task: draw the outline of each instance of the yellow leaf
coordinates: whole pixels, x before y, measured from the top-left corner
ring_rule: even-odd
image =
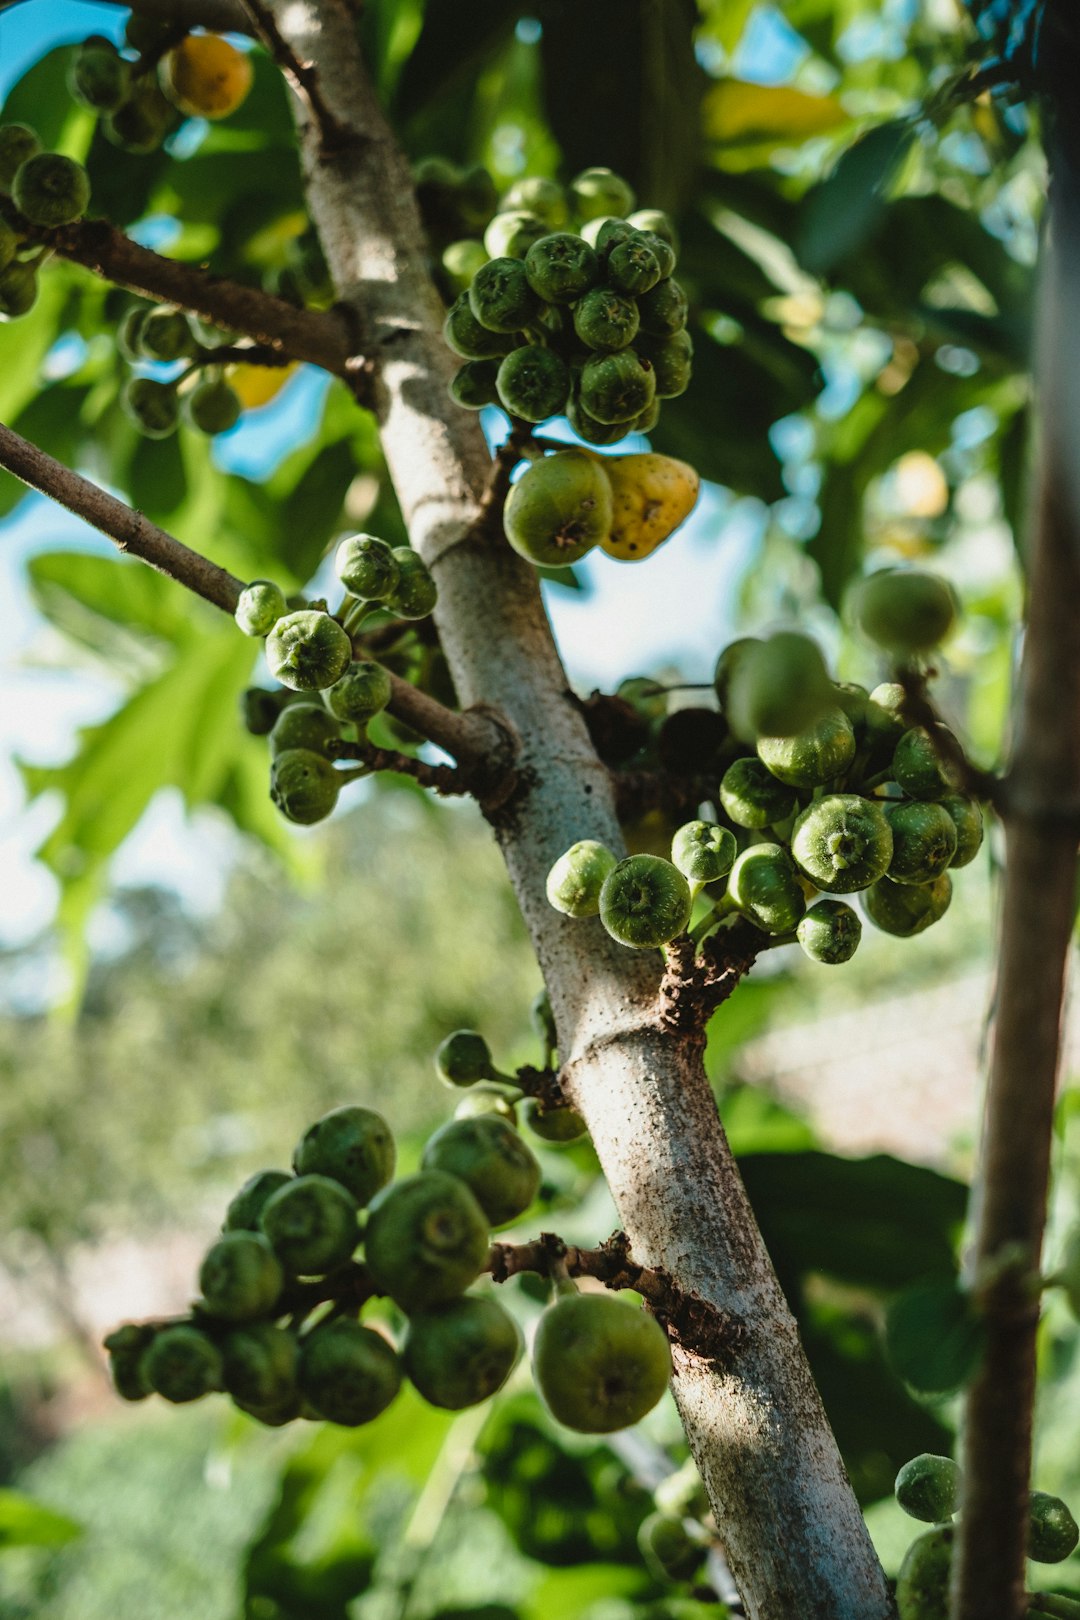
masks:
[[[812,136],[830,131],[849,121],[849,117],[836,97],[816,96],[785,86],[770,86],[734,79],[727,79],[719,82],[705,94],[703,105],[703,131],[707,139],[726,144],[799,142]]]

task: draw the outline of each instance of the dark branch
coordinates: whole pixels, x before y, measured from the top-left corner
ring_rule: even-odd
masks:
[[[277,26],[271,9],[259,0],[243,0],[243,9],[248,13],[257,33],[304,104],[320,135],[320,156],[327,158],[362,144],[368,139],[362,132],[346,124],[333,113],[322,94],[316,70],[310,62],[302,61],[283,37]]]
[[[763,949],[768,947],[769,939],[745,919],[739,919],[706,938],[700,958],[695,958],[693,940],[686,934],[668,944],[666,969],[658,995],[658,1013],[661,1024],[672,1031],[701,1032],[716,1009],[728,999]]]
[[[358,760],[372,771],[391,771],[411,777],[422,785],[433,789],[442,796],[465,795],[471,792],[470,773],[463,767],[429,763],[399,751],[379,747],[366,742],[350,743],[344,742],[335,746],[335,758]]]

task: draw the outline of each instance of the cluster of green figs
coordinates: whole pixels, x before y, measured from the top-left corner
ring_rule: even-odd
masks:
[[[0,320],[10,321],[28,313],[38,298],[38,269],[50,252],[26,227],[53,228],[72,223],[84,216],[90,200],[90,179],[84,166],[63,154],[44,150],[36,131],[22,123],[0,123]]]
[[[908,693],[902,683],[886,682],[872,690],[830,679],[814,642],[786,631],[764,640],[743,637],[721,652],[714,685],[730,735],[730,757],[716,791],[717,821],[693,820],[676,830],[669,857],[637,853],[620,860],[597,840],[579,840],[556,861],[547,878],[549,903],[572,918],[598,916],[611,937],[636,949],[660,947],[688,931],[695,902],[702,892],[712,903],[691,931],[697,942],[741,917],[776,944],[795,942],[816,962],[835,965],[850,960],[860,941],[863,923],[845,897],[858,893],[865,916],[877,929],[903,938],[918,934],[944,916],[952,895],[952,871],[973,861],[983,839],[983,818],[977,801],[959,790],[960,748],[945,726],[909,726],[903,716]]]
[[[500,199],[484,170],[463,177],[442,159],[428,159],[417,172],[418,195],[429,231],[468,230],[441,247],[440,276],[452,300],[444,325],[445,342],[464,362],[451,383],[451,397],[467,409],[499,404],[511,417],[534,424],[565,413],[576,435],[590,445],[612,445],[633,431],[648,432],[657,424],[661,400],[682,394],[690,383],[692,356],[686,293],[674,277],[678,247],[673,221],[660,210],[635,208],[634,192],[623,178],[602,166],[583,170],[565,187],[544,177],[521,178]]]
[[[271,753],[271,799],[288,820],[311,825],[332,814],[343,784],[370,773],[365,765],[339,770],[337,766],[391,699],[391,675],[380,662],[353,657],[352,637],[367,614],[383,611],[408,622],[429,616],[437,599],[436,583],[417,552],[408,547],[394,547],[375,535],[358,534],[341,541],[335,556],[336,572],[347,593],[339,613],[333,617],[322,604],[289,610],[283,591],[272,581],[254,580],[241,591],[233,617],[246,635],[264,639],[267,663],[280,686],[277,691],[254,688],[245,693],[245,722],[251,733],[268,734]]]
[[[208,1248],[199,1271],[199,1295],[184,1319],[124,1324],[106,1339],[116,1390],[135,1402],[154,1393],[181,1404],[221,1390],[257,1420],[275,1427],[301,1416],[353,1427],[374,1420],[396,1398],[406,1378],[431,1405],[453,1411],[480,1403],[504,1385],[522,1354],[522,1334],[514,1317],[490,1294],[470,1291],[491,1265],[491,1231],[516,1221],[532,1206],[541,1184],[541,1165],[516,1128],[510,1086],[500,1086],[485,1042],[475,1031],[455,1031],[436,1056],[439,1075],[452,1087],[488,1081],[489,1091],[465,1098],[455,1117],[428,1138],[416,1173],[395,1179],[396,1148],[389,1126],[379,1113],[358,1104],[336,1108],[309,1127],[295,1148],[291,1171],[267,1168],[251,1176],[228,1205],[221,1236]],[[531,1356],[535,1384],[554,1418],[583,1433],[606,1433],[633,1424],[654,1406],[667,1388],[672,1363],[667,1337],[655,1318],[606,1292],[583,1292],[564,1274],[535,1325]],[[391,1304],[372,1319],[365,1307],[375,1298]]]
[[[950,1575],[955,1537],[954,1517],[961,1509],[961,1477],[958,1465],[950,1457],[922,1454],[902,1466],[895,1483],[895,1495],[900,1506],[909,1516],[935,1527],[914,1540],[904,1558],[897,1578],[896,1597],[899,1620],[948,1620]],[[1080,1529],[1064,1500],[1035,1489],[1029,1494],[1028,1557],[1036,1563],[1057,1564],[1069,1558],[1080,1542]],[[1053,1597],[1045,1610],[1040,1606],[1039,1594],[1033,1594],[1027,1613],[1032,1619],[1064,1613]]]

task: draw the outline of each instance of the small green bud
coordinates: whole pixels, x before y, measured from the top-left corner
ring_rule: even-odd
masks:
[[[761,735],[792,738],[814,726],[826,712],[835,708],[835,693],[818,646],[809,638],[797,633],[781,632],[748,647],[732,672],[725,707],[732,729],[742,740],[753,743]]]
[[[38,290],[36,270],[32,263],[16,261],[0,272],[0,319],[5,321],[18,318],[28,313],[36,301]]]
[[[302,1395],[322,1418],[343,1426],[358,1426],[371,1421],[389,1406],[400,1390],[402,1375],[399,1360],[391,1345],[378,1333],[353,1321],[337,1320],[316,1328],[301,1341],[298,1381]]]
[[[286,612],[286,603],[284,595],[278,586],[271,581],[255,580],[241,591],[234,615],[237,625],[247,636],[264,637],[272,630],[275,624]]]
[[[281,617],[266,638],[266,656],[271,672],[283,684],[297,691],[316,690],[331,686],[344,672],[351,660],[352,650],[350,639],[340,625],[325,612],[316,610],[301,610]]]
[[[224,1387],[239,1405],[257,1412],[282,1408],[295,1398],[299,1357],[299,1345],[294,1333],[270,1323],[253,1323],[228,1334],[223,1343]]]
[[[745,756],[734,761],[725,772],[720,785],[720,801],[725,814],[739,826],[757,830],[785,821],[797,807],[797,796],[794,790],[777,779],[760,759]]]
[[[957,786],[954,769],[943,757],[930,732],[920,726],[906,730],[897,743],[890,772],[908,798],[933,802],[939,800]],[[937,726],[938,738],[955,740],[945,726]]]
[[[758,755],[773,775],[788,785],[801,788],[825,785],[842,775],[850,766],[855,756],[855,738],[851,722],[839,708],[828,709],[810,728],[792,736],[759,735],[756,744]]]
[[[504,529],[511,546],[529,561],[539,565],[557,566],[578,561],[611,532],[613,500],[610,482],[596,459],[576,450],[560,451],[532,463],[512,487],[504,506]]]
[[[154,1391],[144,1371],[144,1355],[155,1336],[155,1328],[139,1324],[124,1324],[105,1338],[104,1345],[109,1357],[110,1372],[114,1387],[120,1398],[130,1402],[136,1402],[148,1397]]]
[[[952,1518],[959,1508],[960,1472],[957,1464],[950,1457],[922,1454],[905,1463],[896,1477],[894,1492],[899,1506],[913,1518],[932,1524],[940,1524]]]
[[[378,1290],[388,1295],[408,1313],[444,1304],[462,1294],[481,1272],[488,1256],[489,1221],[467,1185],[456,1177],[437,1170],[427,1170],[397,1182],[380,1192],[371,1204],[365,1235],[365,1261]]]
[[[396,1149],[393,1136],[385,1119],[375,1111],[359,1105],[344,1105],[329,1112],[309,1127],[294,1151],[293,1166],[297,1176],[315,1175],[328,1177],[344,1186],[360,1207],[365,1207],[376,1193],[392,1179],[396,1162]]]
[[[909,1548],[902,1562],[897,1578],[896,1597],[899,1620],[948,1620],[950,1570],[955,1532],[951,1525],[936,1528],[919,1537]]]
[[[595,250],[574,233],[557,232],[541,237],[529,247],[524,260],[526,275],[533,290],[544,302],[555,304],[572,304],[596,284],[600,276],[600,263]]]
[[[1040,1563],[1053,1564],[1062,1562],[1070,1556],[1080,1542],[1080,1529],[1068,1507],[1060,1498],[1041,1491],[1031,1491],[1029,1499],[1029,1517],[1028,1558]]]
[[[735,861],[729,877],[728,893],[739,909],[756,927],[769,934],[786,934],[795,930],[806,908],[805,898],[792,861],[786,849],[775,843],[760,843],[745,849]]]
[[[406,1372],[423,1398],[436,1407],[455,1411],[481,1403],[504,1385],[521,1353],[522,1336],[513,1318],[493,1299],[468,1296],[434,1310],[413,1314],[402,1354]]]
[[[634,209],[635,197],[632,188],[624,179],[605,166],[595,166],[583,170],[572,179],[567,189],[571,207],[582,222],[600,216],[624,217]]]
[[[295,750],[311,751],[326,757],[332,754],[341,734],[340,723],[317,702],[301,702],[287,704],[279,714],[270,733],[270,747],[272,760],[286,751]]]
[[[538,423],[563,412],[570,392],[570,373],[565,363],[553,350],[531,345],[526,345],[514,350],[502,360],[497,372],[496,385],[499,401],[508,413],[529,422]]]
[[[10,194],[16,173],[24,163],[41,152],[41,142],[35,131],[23,124],[17,123],[0,124],[0,191]]]
[[[928,884],[896,883],[887,875],[864,892],[862,902],[867,918],[880,930],[899,937],[911,937],[923,931],[941,918],[947,910],[952,896],[951,881],[947,872]]]
[[[324,756],[309,749],[293,748],[284,751],[272,759],[270,799],[288,819],[300,825],[312,825],[330,815],[335,807],[344,778]]]
[[[484,1037],[475,1031],[463,1029],[452,1032],[441,1042],[435,1055],[435,1067],[440,1079],[446,1084],[457,1087],[469,1086],[479,1081],[492,1079],[495,1071],[490,1051]]]
[[[582,1115],[569,1106],[543,1108],[536,1098],[528,1098],[524,1106],[524,1119],[529,1130],[541,1140],[554,1145],[564,1145],[578,1140],[587,1134],[587,1125]]]
[[[645,1563],[655,1578],[660,1580],[683,1581],[690,1580],[705,1556],[705,1547],[690,1535],[681,1518],[657,1512],[647,1516],[638,1530],[638,1545]]]
[[[209,1250],[200,1268],[199,1283],[205,1308],[211,1315],[229,1321],[245,1321],[271,1314],[284,1284],[284,1275],[279,1261],[266,1238],[259,1232],[237,1230],[226,1232]]]
[[[640,324],[639,310],[634,300],[611,288],[596,288],[583,296],[574,307],[574,329],[578,339],[590,349],[602,353],[614,353],[625,349],[635,340]]]
[[[22,163],[16,172],[12,186],[12,197],[17,209],[32,223],[47,228],[62,226],[82,217],[90,202],[90,183],[88,173],[82,165],[58,153],[40,152]]]
[[[852,593],[852,612],[861,630],[870,639],[899,657],[930,652],[949,634],[957,615],[957,598],[950,584],[938,575],[916,570],[885,569],[858,583]]]
[[[243,405],[239,395],[223,378],[209,377],[199,383],[186,398],[186,407],[189,419],[194,427],[210,437],[231,430],[236,424],[242,412]]]
[[[617,864],[617,857],[600,842],[590,839],[577,842],[557,860],[549,871],[546,882],[546,893],[550,906],[571,917],[580,918],[597,915],[600,907],[600,892],[604,881]]]
[[[383,539],[364,533],[360,533],[347,538],[340,543],[335,554],[335,571],[347,590],[360,599],[367,601],[381,601],[393,595],[399,583],[400,571],[392,547]]]
[[[438,596],[436,584],[421,556],[409,546],[392,548],[399,572],[398,582],[393,593],[386,601],[387,608],[402,618],[413,620],[425,618],[434,610]]]
[[[893,836],[887,815],[875,801],[852,794],[830,794],[811,804],[795,821],[791,837],[791,852],[797,864],[817,887],[831,893],[849,893],[866,888],[889,870],[894,850]]]
[[[175,432],[179,422],[179,403],[175,387],[170,383],[139,376],[129,378],[121,393],[121,404],[144,436],[151,438],[165,438]]]
[[[690,883],[700,885],[718,880],[729,872],[737,854],[737,844],[731,830],[706,821],[696,820],[679,827],[672,841],[672,862]]]
[[[887,804],[885,815],[892,833],[893,851],[887,874],[893,882],[908,885],[926,884],[941,876],[950,865],[957,850],[957,830],[952,818],[940,804],[911,801]]]
[[[494,257],[477,271],[467,293],[469,308],[480,325],[495,333],[514,333],[531,324],[539,312],[541,302],[528,281],[524,263],[515,257]]]
[[[483,247],[488,260],[505,259],[516,261],[524,261],[531,246],[548,233],[550,228],[546,222],[535,213],[522,209],[501,210],[492,217],[484,232]]]
[[[628,946],[644,949],[659,947],[686,930],[693,904],[686,877],[668,860],[649,854],[637,854],[620,861],[605,879],[600,892],[600,918],[611,937]]]
[[[522,1215],[535,1199],[540,1183],[540,1165],[513,1126],[493,1113],[470,1119],[453,1120],[437,1130],[426,1143],[421,1162],[423,1170],[440,1170],[457,1177],[467,1184],[493,1227],[502,1226]]]
[[[186,1403],[223,1388],[224,1366],[221,1352],[211,1339],[193,1325],[179,1324],[157,1332],[142,1360],[143,1374],[154,1390],[172,1403]]]
[[[585,364],[581,373],[579,396],[580,405],[588,415],[605,424],[630,423],[649,407],[655,397],[655,375],[651,366],[633,348],[626,348],[617,353],[593,355]]]
[[[796,928],[798,942],[807,956],[823,965],[839,965],[851,959],[861,941],[862,925],[855,911],[845,903],[825,898],[811,906],[800,920]]]
[[[532,1363],[537,1389],[554,1417],[569,1428],[586,1433],[610,1433],[638,1422],[662,1398],[671,1375],[671,1353],[666,1336],[655,1318],[609,1294],[563,1294],[541,1314],[533,1344]]]
[[[259,1224],[287,1271],[297,1275],[324,1275],[351,1258],[359,1240],[356,1201],[337,1180],[319,1174],[305,1174],[294,1179],[270,1196],[259,1215]]]
[[[324,690],[323,701],[332,714],[340,720],[364,726],[387,706],[390,700],[392,689],[389,673],[383,666],[372,660],[353,661],[334,685]]]
[[[228,1205],[224,1223],[224,1231],[240,1230],[257,1231],[262,1210],[269,1198],[282,1187],[290,1183],[293,1178],[288,1172],[274,1169],[258,1171],[246,1181]]]
[[[950,864],[953,869],[965,866],[973,860],[981,847],[984,834],[983,817],[979,806],[974,800],[959,794],[947,794],[939,803],[953,821],[957,834],[957,848]]]

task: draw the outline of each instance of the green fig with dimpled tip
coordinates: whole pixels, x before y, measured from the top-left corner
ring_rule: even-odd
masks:
[[[806,909],[805,896],[799,882],[795,867],[787,850],[778,844],[760,843],[745,849],[735,861],[728,879],[728,898],[748,920],[764,932],[775,935],[788,934],[795,930]]]
[[[224,1366],[221,1351],[209,1337],[192,1324],[180,1323],[156,1333],[142,1360],[142,1374],[153,1389],[171,1403],[184,1404],[223,1388]]]
[[[953,1458],[922,1453],[903,1465],[896,1477],[894,1492],[899,1506],[910,1516],[927,1523],[938,1524],[950,1520],[959,1508],[960,1492],[960,1470]]]
[[[580,918],[597,915],[600,907],[600,892],[605,880],[617,863],[617,857],[599,841],[587,839],[573,845],[552,866],[546,879],[546,893],[549,904],[569,917]]]
[[[443,1306],[412,1315],[402,1355],[406,1372],[423,1398],[438,1408],[457,1411],[481,1403],[505,1384],[522,1351],[522,1336],[512,1316],[492,1298],[467,1296]]]
[[[425,1170],[440,1170],[456,1176],[467,1184],[493,1227],[502,1226],[522,1215],[534,1201],[540,1184],[540,1165],[513,1126],[493,1113],[469,1119],[456,1119],[443,1126],[430,1137],[424,1149],[420,1166]]]
[[[562,1293],[541,1315],[533,1343],[532,1364],[537,1388],[548,1409],[558,1421],[579,1432],[603,1434],[617,1431],[640,1421],[664,1395],[671,1375],[671,1353],[665,1333],[654,1317],[607,1294]]]
[[[695,820],[681,826],[673,836],[671,857],[672,862],[689,882],[693,891],[697,892],[704,885],[722,878],[729,872],[737,854],[737,844],[734,836],[730,830],[709,822]]]
[[[389,672],[380,664],[372,660],[358,660],[352,662],[336,682],[322,693],[323,703],[338,720],[364,726],[387,706],[393,693]]]
[[[256,580],[245,586],[241,592],[234,613],[235,621],[244,634],[254,637],[265,637],[287,610],[284,594],[274,582],[263,580]]]
[[[887,874],[863,893],[862,904],[867,917],[880,930],[898,937],[912,937],[939,921],[947,910],[952,896],[952,886],[947,871],[930,883],[919,885],[894,882]]]
[[[253,1322],[228,1333],[223,1343],[224,1387],[238,1404],[256,1413],[279,1409],[296,1398],[299,1357],[299,1343],[293,1332],[268,1322]]]
[[[333,685],[345,671],[352,657],[352,647],[349,637],[340,625],[325,611],[306,609],[283,615],[273,627],[266,639],[266,658],[272,674],[283,684],[296,691],[315,691]]]
[[[319,1416],[338,1425],[356,1427],[374,1420],[391,1404],[401,1388],[402,1368],[394,1349],[379,1332],[350,1320],[334,1320],[319,1325],[302,1339],[297,1378],[301,1394]]]
[[[308,1128],[294,1151],[293,1166],[297,1176],[316,1175],[328,1177],[344,1186],[360,1207],[366,1206],[374,1195],[392,1179],[396,1162],[396,1149],[393,1136],[385,1119],[376,1111],[357,1104],[348,1104],[331,1110]]]
[[[796,818],[791,835],[791,852],[801,870],[818,888],[831,893],[851,893],[868,887],[888,871],[894,854],[893,835],[886,812],[875,801],[853,794],[830,794],[814,802]]]
[[[443,1304],[463,1294],[485,1267],[489,1246],[489,1221],[467,1184],[456,1177],[440,1170],[425,1170],[385,1188],[372,1202],[365,1231],[365,1261],[377,1289],[390,1297],[408,1313]]]
[[[838,965],[851,960],[861,940],[862,926],[858,915],[849,905],[837,900],[823,899],[810,906],[798,923],[796,929],[797,940],[806,955],[812,960],[824,965]]]
[[[356,1200],[338,1180],[322,1175],[309,1173],[297,1177],[271,1195],[259,1215],[259,1228],[269,1241],[285,1269],[294,1275],[319,1276],[326,1274],[351,1258],[359,1240]]]
[[[210,1315],[231,1322],[246,1321],[271,1314],[284,1286],[284,1274],[279,1260],[266,1237],[261,1232],[236,1230],[227,1232],[215,1242],[205,1256],[200,1269],[199,1280],[203,1307]]]
[[[608,875],[601,888],[599,906],[601,920],[608,933],[622,944],[639,949],[657,948],[685,931],[689,921],[692,905],[691,890],[686,878],[671,861],[647,853],[629,856],[618,863]]]
[[[524,1105],[524,1121],[530,1131],[541,1140],[553,1145],[565,1145],[578,1140],[587,1134],[587,1124],[582,1115],[572,1107],[566,1106],[543,1107],[537,1098],[528,1098]]]
[[[288,1171],[267,1169],[254,1173],[242,1186],[227,1206],[223,1229],[227,1231],[236,1230],[258,1231],[261,1212],[269,1198],[283,1186],[291,1182],[293,1178]]]

